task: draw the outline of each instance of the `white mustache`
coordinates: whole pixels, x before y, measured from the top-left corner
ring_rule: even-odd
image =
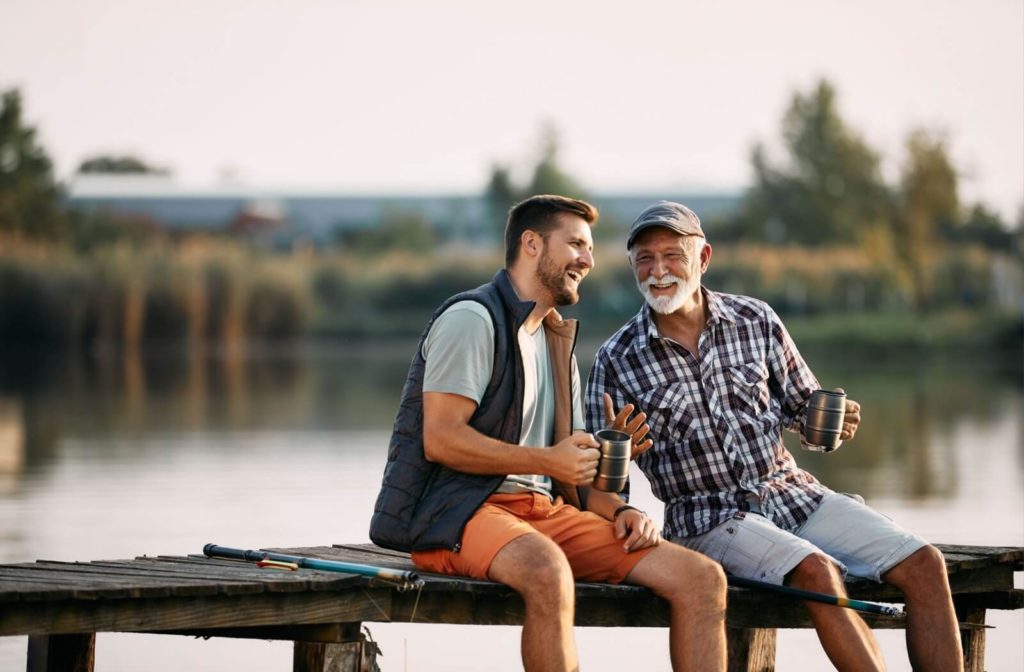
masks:
[[[654,285],[676,283],[682,286],[683,281],[679,278],[671,274],[667,274],[660,278],[649,277],[648,279],[640,283],[642,288],[645,287],[649,288]]]

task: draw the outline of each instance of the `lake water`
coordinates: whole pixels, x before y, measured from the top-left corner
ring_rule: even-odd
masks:
[[[367,528],[385,457],[389,428],[413,344],[396,343],[193,356],[170,352],[145,357],[69,356],[24,352],[0,356],[0,562],[114,559],[146,555],[199,553],[206,542],[238,547],[305,546],[368,541]],[[798,452],[798,461],[836,490],[859,492],[878,509],[935,542],[1024,546],[1024,419],[1020,356],[993,361],[977,353],[924,359],[910,355],[882,358],[836,352],[804,353],[825,386],[841,386],[864,406],[858,438],[830,456]],[[97,671],[245,669],[253,672],[290,670],[290,643],[102,633],[97,638]],[[519,628],[368,624],[382,649],[384,671],[519,670]],[[579,629],[576,634],[584,670],[669,670],[665,629]],[[990,612],[987,670],[1024,669],[1024,619],[1019,612]],[[778,650],[779,670],[831,670],[812,631],[780,631]],[[25,669],[26,637],[0,638],[0,670]],[[891,670],[909,670],[900,631],[878,632]],[[634,473],[634,501],[660,521],[662,512],[642,476]],[[586,370],[595,347],[580,345],[581,366]]]

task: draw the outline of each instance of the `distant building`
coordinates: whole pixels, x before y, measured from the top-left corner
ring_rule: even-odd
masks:
[[[236,185],[200,189],[183,187],[164,175],[76,175],[68,190],[69,207],[85,213],[144,219],[171,233],[201,232],[230,234],[247,237],[269,245],[285,247],[300,239],[320,245],[333,243],[344,233],[372,228],[383,222],[414,216],[437,232],[442,239],[460,239],[468,241],[494,241],[501,237],[495,234],[496,223],[488,220],[487,204],[481,194],[429,195],[359,195],[336,193],[309,193],[246,189]],[[594,194],[591,199],[601,212],[604,221],[628,222],[653,201],[664,198],[685,202],[707,221],[729,213],[737,207],[740,193],[633,193],[629,194]]]

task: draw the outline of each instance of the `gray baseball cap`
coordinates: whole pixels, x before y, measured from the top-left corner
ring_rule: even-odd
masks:
[[[664,227],[683,235],[691,235],[705,237],[698,217],[692,210],[681,204],[674,202],[662,200],[646,208],[631,225],[627,242],[627,249],[631,249],[636,239],[641,232],[651,227],[659,226]]]

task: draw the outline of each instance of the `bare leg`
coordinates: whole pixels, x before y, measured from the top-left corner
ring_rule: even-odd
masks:
[[[718,564],[703,555],[668,542],[664,542],[636,564],[624,582],[647,587],[669,602],[671,618],[670,627],[670,652],[673,670],[725,671],[726,665],[725,613],[726,609],[726,582],[724,572]]]
[[[561,549],[545,535],[531,533],[518,537],[502,548],[492,562],[488,578],[508,585],[522,595],[525,603],[525,615],[521,644],[523,665],[526,672],[571,672],[579,669],[573,631],[575,586],[571,569]]]
[[[877,643],[870,629],[858,615],[849,609],[813,602],[805,602],[825,652],[839,671],[857,671],[884,670],[885,666]],[[839,569],[827,557],[817,554],[813,554],[806,557],[787,577],[787,584],[803,589],[841,596],[847,596]]]
[[[963,668],[963,651],[943,555],[934,546],[925,546],[888,571],[882,578],[900,589],[905,594],[908,620],[906,633],[909,656],[913,669],[962,672]]]

